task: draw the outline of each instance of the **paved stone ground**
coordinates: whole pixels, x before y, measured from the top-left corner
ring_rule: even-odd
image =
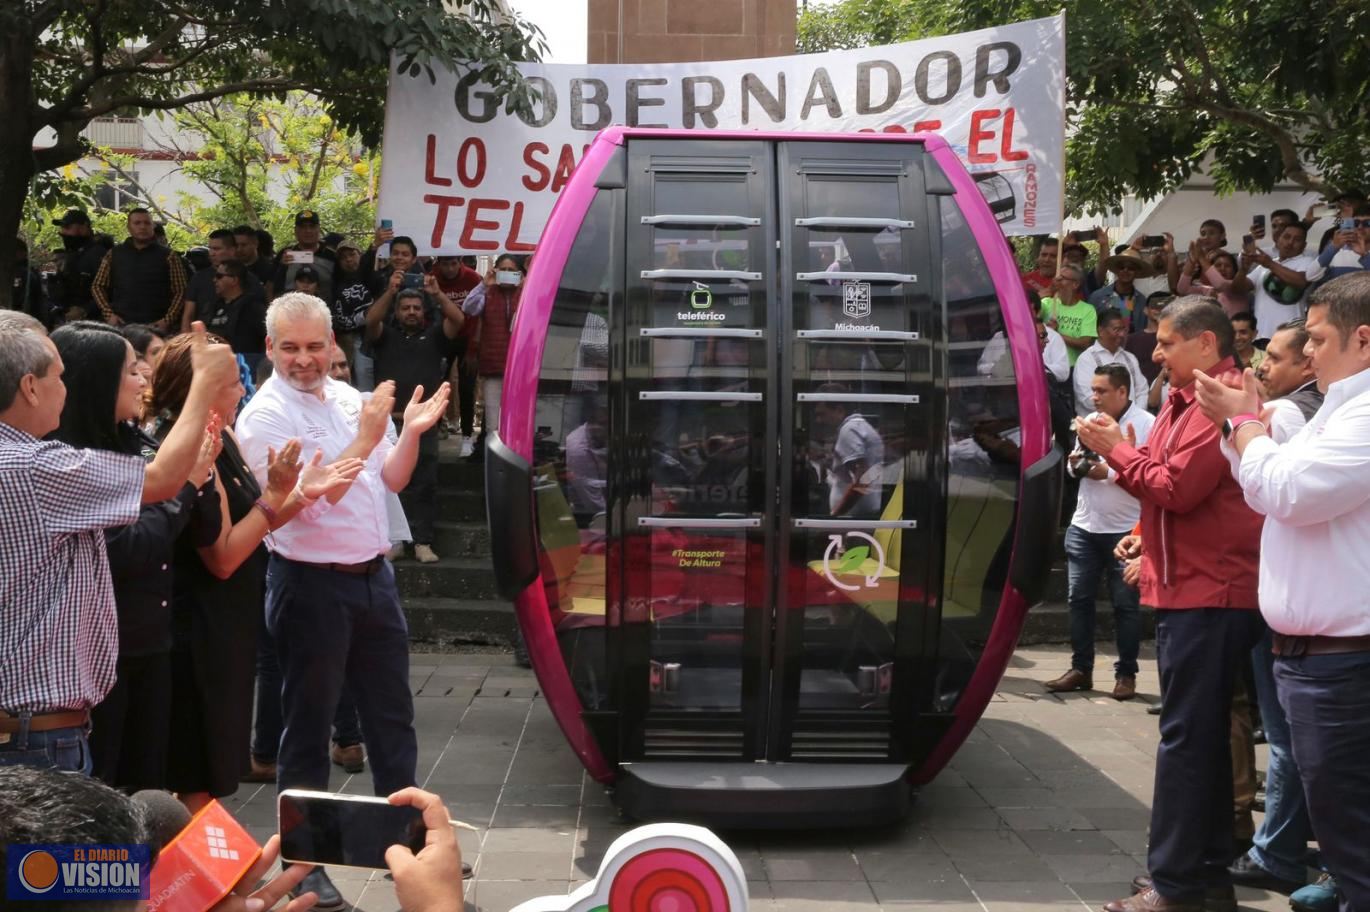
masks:
[[[938,779],[922,791],[908,821],[888,828],[788,833],[721,833],[740,859],[750,881],[752,909],[791,912],[927,908],[943,912],[996,912],[1098,908],[1107,900],[1126,895],[1129,880],[1144,869],[1157,721],[1144,713],[1156,692],[1154,654],[1144,655],[1140,700],[1122,705],[1101,694],[1045,695],[1040,684],[1069,667],[1068,650],[1061,647],[1020,648],[993,702],[973,735]],[[502,655],[415,655],[411,661],[420,748],[420,779],[448,802],[453,816],[480,828],[460,835],[464,857],[477,868],[466,888],[467,912],[504,912],[529,897],[568,891],[592,877],[606,848],[630,826],[619,819],[603,789],[584,775],[539,696],[533,676]],[[345,896],[364,912],[396,912],[393,885],[380,875],[345,868],[330,872]],[[246,785],[226,803],[261,841],[274,832],[274,789]],[[1241,889],[1242,909],[1286,910],[1284,896]],[[370,775],[348,776],[335,768],[331,788],[350,793],[370,793]],[[1099,669],[1108,669],[1113,658],[1100,654]]]

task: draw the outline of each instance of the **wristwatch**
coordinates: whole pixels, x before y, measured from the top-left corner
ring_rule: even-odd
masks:
[[[1261,423],[1261,419],[1253,414],[1248,413],[1235,416],[1224,421],[1222,427],[1222,434],[1225,439],[1231,439],[1236,430],[1247,423],[1254,422]]]

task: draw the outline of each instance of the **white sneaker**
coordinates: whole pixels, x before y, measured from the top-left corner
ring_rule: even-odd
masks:
[[[459,455],[462,459],[468,457],[473,453],[474,447],[474,439],[470,436],[463,436],[463,439]]]
[[[431,546],[427,544],[415,544],[414,549],[414,554],[417,561],[425,564],[437,562],[439,558],[433,550]]]

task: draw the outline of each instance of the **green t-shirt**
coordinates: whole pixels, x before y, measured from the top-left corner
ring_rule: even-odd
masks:
[[[1094,306],[1083,300],[1071,305],[1065,305],[1055,298],[1042,298],[1040,313],[1044,322],[1048,322],[1054,318],[1057,322],[1057,330],[1061,335],[1082,338],[1097,338],[1097,313]],[[1069,362],[1073,367],[1082,351],[1067,346]]]

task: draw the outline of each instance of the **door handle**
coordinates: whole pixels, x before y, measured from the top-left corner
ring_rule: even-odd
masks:
[[[759,528],[762,520],[758,517],[730,518],[702,517],[694,518],[666,516],[638,517],[638,527],[657,528],[707,529],[726,529]]]
[[[763,274],[759,272],[736,270],[711,270],[661,268],[641,271],[640,277],[646,279],[666,279],[675,278],[695,280],[714,279],[722,281],[730,280],[751,281],[757,281],[763,279]]]
[[[793,527],[800,529],[829,530],[834,531],[857,530],[905,529],[911,530],[917,528],[917,520],[910,519],[890,520],[852,520],[801,518],[794,518]]]

